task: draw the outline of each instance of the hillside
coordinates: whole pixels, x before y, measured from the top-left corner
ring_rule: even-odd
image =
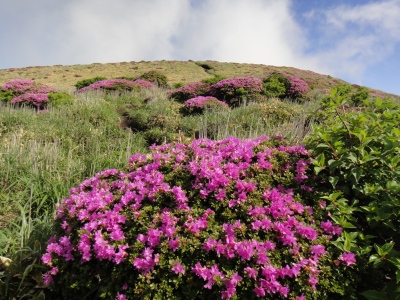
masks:
[[[115,78],[123,76],[128,76],[135,77],[151,70],[157,70],[167,75],[169,85],[180,82],[184,84],[201,80],[219,75],[227,78],[232,77],[245,76],[266,77],[272,73],[277,71],[292,75],[304,80],[314,90],[318,90],[329,89],[338,84],[347,82],[340,79],[306,70],[289,67],[281,67],[256,64],[230,63],[226,63],[214,61],[164,61],[151,61],[108,63],[96,63],[85,65],[75,65],[67,66],[63,65],[45,66],[36,66],[21,68],[13,68],[0,70],[0,86],[12,79],[18,78],[33,79],[38,82],[49,85],[57,89],[67,91],[73,91],[75,83],[80,80],[97,76],[103,76],[109,78]],[[371,95],[375,96],[400,99],[400,96],[386,93],[369,87],[371,91]]]

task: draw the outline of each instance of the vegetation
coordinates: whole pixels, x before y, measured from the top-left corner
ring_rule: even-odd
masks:
[[[9,299],[159,299],[168,295],[171,299],[242,298],[270,297],[277,299],[399,299],[400,264],[399,243],[400,108],[397,99],[381,99],[368,88],[338,83],[327,95],[324,90],[327,86],[300,75],[291,69],[284,69],[289,84],[274,72],[258,76],[230,75],[225,65],[216,62],[192,63],[202,70],[212,71],[218,81],[205,80],[211,73],[184,84],[182,78],[168,82],[176,88],[171,90],[136,78],[150,70],[142,70],[139,64],[128,64],[137,74],[107,74],[107,78],[91,83],[103,86],[72,94],[31,80],[18,79],[5,82],[0,93],[0,298]],[[39,106],[17,101],[32,94],[46,95],[45,105]],[[167,78],[175,78],[165,70],[154,72]]]

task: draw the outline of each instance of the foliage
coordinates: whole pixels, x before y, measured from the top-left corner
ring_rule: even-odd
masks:
[[[226,79],[226,77],[219,75],[215,75],[214,77],[203,79],[202,82],[212,85],[217,83],[222,80]]]
[[[155,70],[151,70],[141,75],[139,78],[143,80],[151,82],[159,87],[167,88],[169,87],[167,78],[162,72]]]
[[[347,87],[341,87],[332,91],[330,96],[323,101],[323,123],[315,129],[315,133],[308,140],[309,147],[313,149],[315,158],[313,162],[315,171],[321,181],[326,183],[320,186],[328,192],[324,198],[330,203],[327,207],[331,212],[332,221],[346,229],[345,234],[334,243],[342,251],[354,251],[359,258],[359,271],[356,275],[363,279],[358,289],[366,299],[400,299],[399,283],[400,279],[400,231],[400,221],[399,217],[400,205],[400,107],[377,98],[373,100],[362,100],[362,109],[356,109],[351,105],[360,105],[358,94],[356,104]]]
[[[7,91],[4,91],[0,90],[0,101],[6,102],[10,102],[14,95],[14,94],[11,90]]]
[[[282,98],[286,97],[288,90],[290,86],[290,83],[288,78],[282,74],[277,72],[273,72],[268,78],[263,79],[263,92],[267,97],[271,97]]]
[[[246,98],[250,98],[255,95],[260,93],[263,89],[262,84],[262,79],[251,76],[247,77],[239,77],[222,80],[215,84],[210,87],[209,94],[226,103],[231,106],[237,105],[241,99]]]
[[[92,84],[99,81],[105,80],[108,78],[101,76],[95,76],[97,77],[82,80],[78,81],[75,85],[75,87],[78,91],[79,90]]]
[[[224,102],[218,100],[217,98],[209,96],[199,96],[194,98],[187,100],[184,102],[184,106],[181,111],[184,115],[193,114],[201,114],[206,109],[222,109],[230,107]]]
[[[70,197],[62,201],[57,211],[55,234],[50,240],[42,260],[49,268],[44,277],[45,282],[51,284],[55,294],[67,299],[91,294],[100,298],[135,299],[192,299],[223,298],[253,299],[267,295],[277,298],[319,299],[334,295],[345,295],[346,276],[339,272],[355,263],[354,255],[349,252],[342,253],[329,245],[330,236],[340,234],[341,228],[326,222],[324,206],[312,201],[311,187],[307,185],[309,154],[302,146],[288,146],[278,137],[271,139],[263,137],[252,140],[229,139],[218,141],[200,139],[188,144],[167,144],[151,148],[150,155],[134,154],[125,170],[110,169],[99,173],[71,190]],[[335,267],[333,259],[338,259],[339,264]]]
[[[208,93],[209,85],[209,84],[202,82],[194,82],[189,84],[188,84],[171,91],[168,93],[168,97],[182,103],[187,100],[193,98],[206,95]]]
[[[73,104],[74,100],[73,96],[67,93],[59,92],[57,93],[49,93],[48,95],[49,103],[53,106],[55,107],[59,107],[63,105],[68,105]]]

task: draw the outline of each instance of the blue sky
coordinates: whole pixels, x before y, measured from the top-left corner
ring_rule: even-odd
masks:
[[[162,0],[0,0],[0,69],[61,64],[65,65],[148,60],[215,60],[225,62],[252,63],[280,66],[291,66],[337,77],[352,83],[358,84],[400,95],[400,14],[400,0]]]

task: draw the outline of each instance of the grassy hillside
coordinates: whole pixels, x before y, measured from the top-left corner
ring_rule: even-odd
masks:
[[[160,71],[166,75],[170,85],[181,82],[185,84],[188,83],[198,81],[218,75],[228,78],[242,76],[247,76],[266,77],[275,71],[281,72],[293,75],[304,80],[309,84],[311,88],[318,90],[329,89],[339,84],[346,83],[345,81],[328,75],[319,74],[311,71],[298,69],[290,67],[284,67],[270,66],[258,64],[226,63],[214,61],[164,61],[151,61],[108,63],[96,63],[84,65],[76,65],[66,66],[62,65],[46,66],[35,66],[23,68],[15,68],[0,70],[0,85],[12,79],[18,78],[33,79],[41,83],[49,85],[57,89],[67,91],[73,91],[76,82],[83,79],[99,76],[103,76],[109,78],[115,78],[123,76],[127,76],[136,77],[151,70],[156,70]],[[396,95],[388,94],[383,91],[376,90],[371,87],[369,88],[375,95],[383,98],[385,97],[400,98],[400,96]]]

